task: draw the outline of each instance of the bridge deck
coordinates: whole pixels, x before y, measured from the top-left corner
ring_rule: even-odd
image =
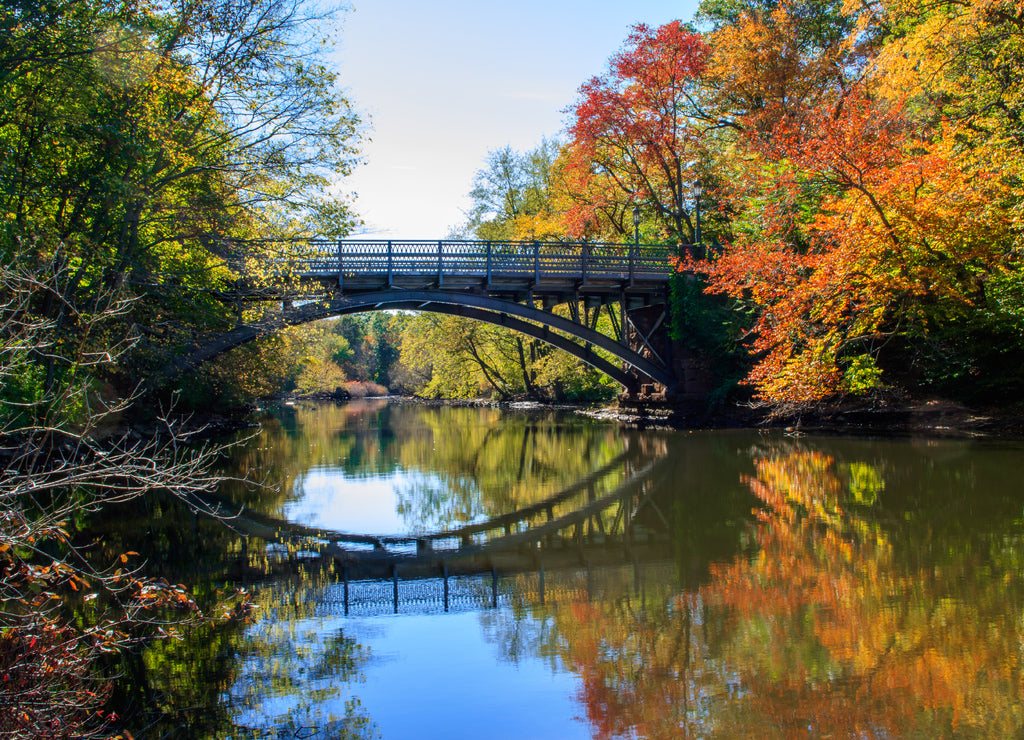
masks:
[[[592,292],[613,292],[625,288],[634,293],[647,293],[663,290],[672,271],[677,248],[660,245],[631,245],[600,243],[562,243],[506,241],[343,240],[339,241],[311,241],[303,257],[292,265],[301,278],[336,281],[346,291],[375,290],[385,286],[416,289],[429,285],[458,289],[483,287],[492,292],[530,288],[536,293],[563,294],[570,290],[588,289]]]

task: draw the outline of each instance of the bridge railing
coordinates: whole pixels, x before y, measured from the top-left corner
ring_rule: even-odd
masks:
[[[382,275],[403,274],[484,276],[488,278],[506,276],[545,278],[597,278],[630,279],[639,276],[665,276],[673,270],[672,257],[678,254],[678,248],[661,245],[629,245],[605,243],[569,243],[512,241],[396,240],[310,241],[305,258],[295,265],[298,272],[307,275],[330,276],[344,274]]]

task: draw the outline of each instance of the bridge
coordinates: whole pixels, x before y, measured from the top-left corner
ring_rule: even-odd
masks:
[[[562,349],[611,377],[632,394],[643,388],[681,389],[689,380],[668,336],[668,287],[677,254],[691,248],[660,245],[577,242],[425,240],[311,240],[287,245],[290,253],[270,266],[277,284],[257,287],[242,280],[235,291],[220,296],[226,301],[280,300],[281,311],[254,324],[244,324],[222,334],[206,338],[169,366],[158,382],[165,382],[229,349],[291,325],[349,313],[391,309],[435,312],[462,316],[513,329]]]

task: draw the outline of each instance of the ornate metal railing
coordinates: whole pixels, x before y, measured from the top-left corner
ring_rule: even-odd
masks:
[[[509,241],[344,240],[336,241],[310,241],[303,257],[293,263],[298,274],[309,277],[355,275],[397,275],[477,276],[486,278],[509,277],[532,278],[536,283],[548,279],[617,279],[622,280],[667,278],[673,269],[672,258],[678,254],[678,248],[661,245],[630,245],[603,243],[565,243]]]

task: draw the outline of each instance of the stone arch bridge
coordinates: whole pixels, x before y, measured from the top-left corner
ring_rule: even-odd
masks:
[[[291,277],[300,290],[265,290],[224,295],[225,300],[281,300],[281,312],[253,324],[242,324],[218,336],[212,336],[173,363],[157,381],[157,386],[236,346],[289,326],[343,314],[390,309],[425,311],[457,315],[511,328],[566,351],[616,380],[631,396],[669,393],[678,396],[700,396],[701,378],[668,335],[669,283],[680,247],[640,244],[436,240],[312,240],[272,270]]]

